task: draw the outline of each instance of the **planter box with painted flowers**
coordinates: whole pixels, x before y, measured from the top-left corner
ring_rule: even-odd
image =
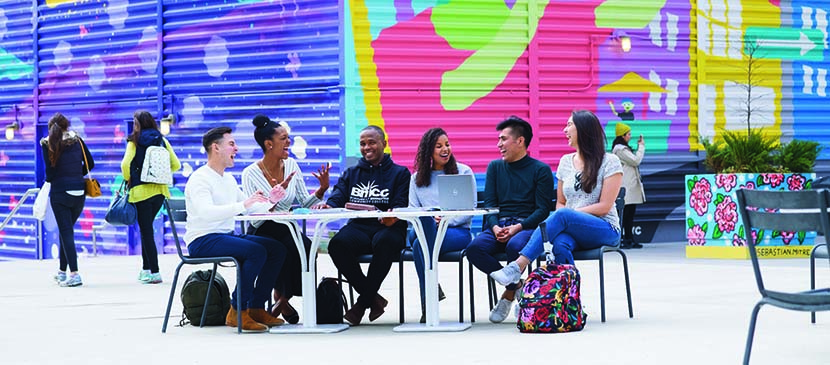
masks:
[[[726,132],[723,142],[713,144],[703,141],[706,152],[705,166],[717,173],[687,175],[685,180],[686,252],[687,257],[702,258],[748,258],[743,223],[737,207],[736,190],[741,189],[776,190],[799,190],[810,189],[816,176],[811,172],[821,147],[815,142],[796,140],[783,145],[758,130],[754,130],[749,133]],[[808,257],[815,237],[815,232],[797,232],[753,230],[751,236],[758,247],[758,256],[767,258]]]

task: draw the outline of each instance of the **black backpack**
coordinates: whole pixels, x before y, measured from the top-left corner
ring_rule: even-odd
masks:
[[[179,325],[187,324],[185,318],[194,326],[200,325],[203,308],[212,270],[201,270],[191,273],[186,279],[181,292],[181,298],[183,306],[183,317]],[[213,326],[224,325],[227,314],[230,308],[230,297],[229,288],[223,277],[217,271],[213,283],[210,287],[211,291],[204,326]]]
[[[317,288],[316,293],[317,300],[316,302],[317,324],[339,324],[343,323],[343,318],[347,307],[345,295],[343,293],[340,286],[340,282],[348,282],[345,280],[341,280],[327,277],[323,277]]]

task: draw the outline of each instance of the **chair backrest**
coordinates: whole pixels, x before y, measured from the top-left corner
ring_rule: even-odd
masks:
[[[743,237],[748,247],[758,287],[763,296],[767,296],[762,277],[753,233],[753,229],[783,232],[797,232],[802,231],[824,233],[830,232],[830,220],[827,209],[830,204],[830,192],[824,189],[797,191],[770,191],[741,189],[736,192],[738,207],[743,220],[744,228]]]
[[[615,207],[617,211],[619,220],[620,227],[622,227],[624,207],[625,205],[625,197],[626,191],[625,187],[621,187],[618,194],[617,198],[615,200]]]
[[[177,252],[180,258],[184,257],[176,226],[176,222],[186,222],[187,218],[186,206],[185,199],[181,198],[171,198],[164,201],[170,219],[169,221],[176,245]]]

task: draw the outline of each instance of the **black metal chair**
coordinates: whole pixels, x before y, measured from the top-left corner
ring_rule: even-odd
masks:
[[[812,312],[830,310],[830,288],[812,289],[808,291],[799,292],[770,290],[765,287],[762,275],[756,247],[752,234],[752,228],[767,230],[788,231],[813,231],[827,235],[830,231],[830,218],[827,210],[830,205],[830,193],[826,189],[797,191],[766,191],[741,189],[736,192],[738,207],[743,218],[744,230],[744,238],[748,247],[756,282],[761,298],[754,307],[751,316],[743,363],[748,365],[750,357],[757,316],[761,307],[766,304],[789,310]]]
[[[464,322],[464,295],[463,293],[464,267],[463,263],[465,255],[465,250],[446,252],[438,256],[438,262],[449,262],[458,263],[459,320],[460,324]],[[402,251],[399,263],[399,283],[400,323],[404,322],[405,313],[404,310],[404,273],[403,275],[404,268],[403,263],[406,261],[413,262],[414,258],[411,246]],[[470,314],[471,322],[475,322],[473,297],[474,291],[472,281],[472,267],[470,264]]]
[[[810,258],[810,290],[815,289],[815,265],[816,259],[830,259],[828,252],[828,247],[826,243],[815,245],[811,251]],[[812,186],[813,189],[830,189],[830,176],[824,176],[814,180]],[[816,322],[815,312],[811,312],[811,324]]]
[[[177,251],[181,261],[176,268],[172,284],[163,322],[162,333],[166,333],[166,330],[179,275],[181,269],[183,265],[213,264],[213,268],[210,283],[214,281],[218,266],[222,263],[233,263],[236,270],[236,287],[237,303],[241,303],[241,292],[240,288],[241,278],[240,266],[238,262],[235,258],[227,256],[221,257],[202,257],[196,258],[183,254],[182,247],[176,228],[176,222],[185,222],[187,218],[185,203],[185,199],[166,199],[164,204],[170,219],[169,221],[176,245]],[[242,334],[242,326],[241,311],[237,311],[237,332]],[[203,308],[207,308],[211,290],[207,290],[205,301]],[[200,325],[201,328],[205,322],[206,311],[203,309]]]
[[[600,303],[601,307],[601,322],[605,322],[606,318],[605,313],[605,294],[604,271],[604,255],[607,253],[618,253],[622,259],[627,298],[629,318],[633,318],[633,309],[630,285],[627,257],[624,252],[620,247],[619,241],[616,246],[603,246],[599,248],[590,250],[576,250],[572,253],[575,261],[597,260],[599,264]],[[615,201],[615,205],[618,215],[620,223],[622,223],[623,213],[625,202],[625,188],[620,188],[620,191]]]

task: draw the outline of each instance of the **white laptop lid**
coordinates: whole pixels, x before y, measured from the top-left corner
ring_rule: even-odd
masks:
[[[437,175],[439,209],[444,210],[465,210],[474,209],[476,204],[476,200],[474,188],[474,175],[459,174],[457,175]]]

